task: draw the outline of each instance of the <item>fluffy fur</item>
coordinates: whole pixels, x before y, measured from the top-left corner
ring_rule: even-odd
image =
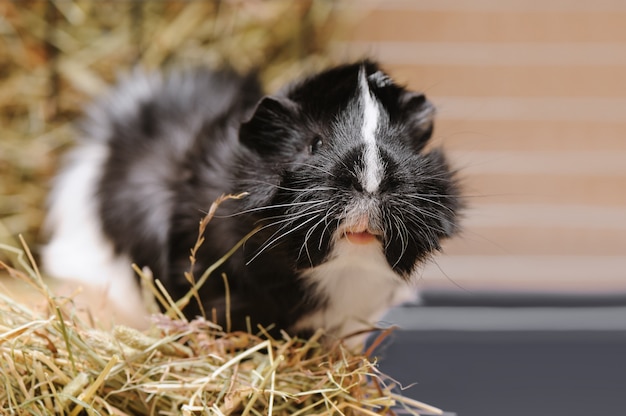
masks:
[[[434,109],[424,96],[399,87],[372,61],[339,66],[294,83],[275,95],[263,96],[255,76],[242,77],[230,71],[195,70],[174,72],[168,75],[136,73],[88,110],[80,144],[54,190],[49,224],[53,236],[43,258],[53,275],[83,280],[92,285],[111,286],[110,294],[121,305],[138,302],[125,292],[134,282],[119,264],[148,266],[175,299],[190,289],[182,273],[189,268],[189,251],[196,239],[199,219],[220,194],[248,192],[243,200],[225,202],[205,232],[206,239],[198,255],[197,276],[257,226],[261,229],[237,251],[200,291],[204,310],[216,310],[220,324],[225,322],[225,292],[220,273],[227,273],[231,294],[231,314],[234,329],[245,329],[246,315],[255,323],[302,334],[323,326],[331,336],[343,336],[373,323],[385,309],[405,298],[418,266],[441,246],[439,241],[456,233],[461,202],[455,178],[440,150],[423,151],[432,131]],[[184,311],[191,317],[201,309],[193,303]],[[354,242],[354,236],[365,236],[365,242]]]

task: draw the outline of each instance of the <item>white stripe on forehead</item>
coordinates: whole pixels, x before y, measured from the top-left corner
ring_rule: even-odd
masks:
[[[373,96],[371,92],[367,81],[365,68],[362,67],[359,74],[361,102],[363,111],[363,124],[361,130],[362,138],[365,144],[365,151],[363,157],[364,167],[360,174],[360,181],[363,187],[367,192],[372,193],[376,192],[380,184],[383,174],[383,166],[376,142],[376,132],[378,127],[380,115],[380,109],[378,101]]]

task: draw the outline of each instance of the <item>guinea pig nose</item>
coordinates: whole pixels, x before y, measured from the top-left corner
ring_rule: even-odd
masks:
[[[352,178],[351,185],[354,190],[360,193],[363,193],[364,191],[363,185],[357,177],[353,176]]]
[[[354,190],[357,192],[361,193],[365,192],[363,185],[359,179],[359,175],[357,173],[347,169],[343,169],[337,173],[339,174],[334,175],[334,179],[339,188],[349,191],[350,190]]]

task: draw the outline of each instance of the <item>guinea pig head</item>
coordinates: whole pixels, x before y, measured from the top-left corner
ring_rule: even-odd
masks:
[[[461,204],[457,181],[441,150],[424,150],[433,130],[434,106],[421,94],[412,92],[398,85],[374,63],[366,61],[334,68],[293,85],[280,95],[262,98],[251,119],[240,127],[240,142],[253,154],[261,174],[250,174],[245,180],[256,193],[256,221],[261,221],[265,233],[256,253],[267,252],[280,245],[286,247],[300,269],[315,267],[338,255],[342,245],[377,245],[394,273],[407,280],[419,263],[440,247],[440,241],[456,232]]]

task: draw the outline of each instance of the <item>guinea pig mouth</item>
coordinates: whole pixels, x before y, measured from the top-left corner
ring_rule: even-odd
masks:
[[[350,243],[357,244],[367,244],[378,241],[379,238],[380,237],[367,231],[361,232],[345,232],[344,236]]]
[[[359,226],[348,226],[340,228],[338,234],[340,239],[345,239],[351,243],[356,244],[367,244],[376,242],[381,241],[382,237],[381,233],[371,229],[366,225],[361,225]]]
[[[341,219],[336,234],[337,239],[341,240],[345,239],[349,242],[355,244],[368,244],[378,242],[382,242],[383,238],[383,233],[378,220],[379,215],[376,209],[371,207],[371,203],[364,207],[358,206],[356,209],[348,210],[347,214]]]

